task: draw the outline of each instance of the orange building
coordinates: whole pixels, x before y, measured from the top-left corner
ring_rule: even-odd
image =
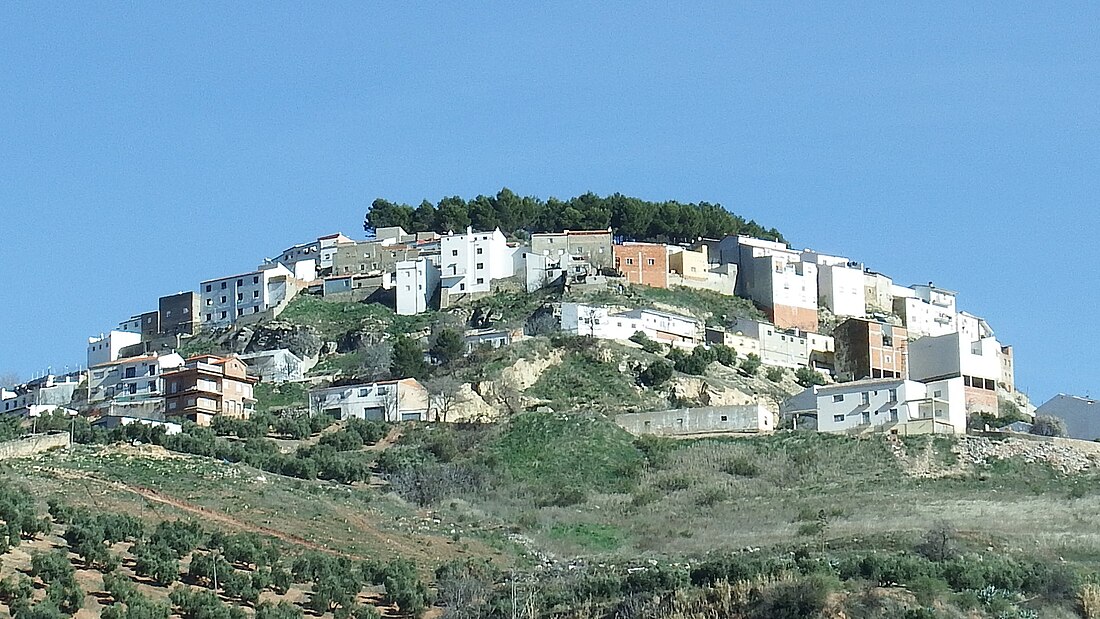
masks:
[[[626,242],[613,247],[616,267],[626,278],[629,283],[661,288],[668,288],[669,263],[668,252],[665,245],[661,244],[634,242]]]
[[[245,363],[235,356],[223,357],[212,355],[198,355],[188,359],[180,369],[163,375],[165,386],[165,413],[168,418],[191,421],[203,426],[208,426],[216,415],[245,419],[249,418],[256,402],[252,388],[260,379],[248,375]]]

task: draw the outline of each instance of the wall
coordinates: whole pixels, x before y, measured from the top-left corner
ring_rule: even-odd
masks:
[[[965,433],[966,415],[962,381],[960,377],[926,384],[914,381],[890,380],[868,380],[816,389],[817,429],[828,432],[844,432],[861,429],[885,429],[893,425],[921,419],[935,419],[954,427],[956,432]],[[936,402],[927,401],[933,397]]]
[[[158,309],[160,320],[161,333],[167,335],[192,335],[198,331],[201,320],[201,302],[199,296],[194,292],[189,291],[160,297],[158,304]]]
[[[68,432],[58,432],[54,433],[34,435],[0,443],[0,459],[25,457],[56,448],[67,448],[70,444],[70,436]]]
[[[818,281],[820,300],[824,306],[830,309],[835,316],[842,317],[864,317],[866,307],[864,283],[865,279],[862,270],[843,266],[834,266],[826,265],[818,267]]]
[[[667,289],[669,269],[668,254],[665,246],[661,244],[643,243],[625,243],[613,246],[616,266],[629,283]]]
[[[748,405],[703,407],[652,412],[623,414],[615,417],[616,424],[632,434],[687,435],[700,433],[729,432],[749,433],[770,432],[774,430],[774,414],[762,405]]]
[[[891,292],[893,285],[892,279],[882,274],[871,272],[864,272],[865,303],[867,307],[874,311],[888,312],[892,310],[893,300],[893,296]]]

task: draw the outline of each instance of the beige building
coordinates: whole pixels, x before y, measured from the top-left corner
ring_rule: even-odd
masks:
[[[346,244],[336,246],[333,256],[332,276],[361,275],[373,275],[396,272],[396,263],[407,260],[415,260],[419,255],[419,250],[415,247],[403,244],[395,245],[373,240]]]
[[[252,389],[259,379],[248,375],[246,364],[236,356],[220,357],[213,355],[200,355],[187,359],[180,369],[164,374],[165,394],[165,415],[172,420],[188,420],[203,426],[209,426],[215,416],[223,415],[228,417],[246,419],[251,416],[256,400]]]

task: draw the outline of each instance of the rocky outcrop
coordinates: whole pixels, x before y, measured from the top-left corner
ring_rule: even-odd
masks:
[[[344,353],[356,352],[363,349],[373,347],[380,343],[385,339],[385,335],[381,330],[375,329],[359,329],[345,334],[337,341],[336,346],[337,352]]]
[[[549,354],[532,359],[520,359],[510,366],[502,370],[501,377],[520,391],[524,391],[536,383],[546,370],[562,361],[562,350],[552,350]]]
[[[314,357],[321,351],[323,343],[314,328],[307,326],[295,325],[282,321],[272,321],[255,326],[244,328],[239,331],[235,340],[239,342],[247,337],[247,341],[242,352],[249,353],[286,348],[301,358]]]

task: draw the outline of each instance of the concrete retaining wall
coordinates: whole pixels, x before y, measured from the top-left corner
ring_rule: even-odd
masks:
[[[4,459],[25,457],[56,448],[67,448],[70,444],[70,436],[68,432],[56,432],[54,433],[34,435],[0,443],[0,459]]]
[[[622,414],[615,417],[615,423],[632,434],[681,435],[723,432],[756,433],[773,431],[775,415],[761,404],[687,408],[655,412]]]

